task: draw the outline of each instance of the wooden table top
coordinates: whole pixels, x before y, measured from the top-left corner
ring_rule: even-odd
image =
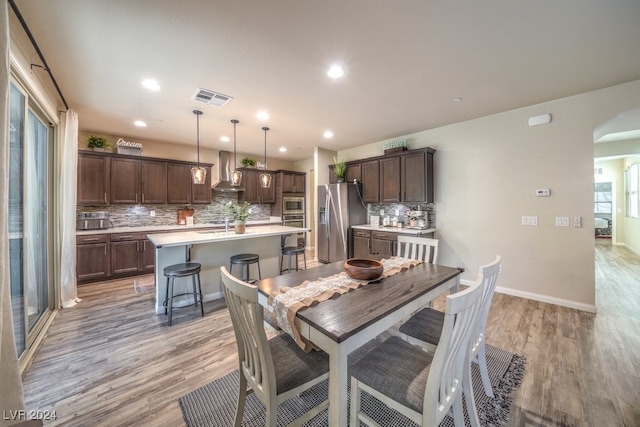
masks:
[[[377,283],[372,283],[318,304],[301,310],[297,313],[297,317],[316,328],[334,341],[339,343],[418,297],[460,274],[460,270],[452,267],[423,263],[388,277]],[[261,293],[267,296],[272,292],[286,286],[293,287],[307,280],[315,280],[344,271],[344,262],[340,261],[305,270],[261,280],[256,283]]]

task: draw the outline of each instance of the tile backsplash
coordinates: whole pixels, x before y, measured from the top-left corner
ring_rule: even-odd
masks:
[[[108,206],[77,206],[77,212],[109,211],[110,227],[123,227],[152,226],[173,225],[177,224],[177,209],[185,207],[180,205],[112,205]],[[229,202],[237,203],[237,194],[231,193],[214,192],[211,205],[189,205],[188,207],[194,209],[194,224],[200,224],[219,223],[224,221],[225,214],[224,205]],[[270,205],[263,205],[255,204],[251,206],[251,214],[248,220],[268,220],[270,216]],[[155,211],[155,217],[150,215],[151,211]]]
[[[369,216],[374,215],[379,215],[380,211],[384,210],[384,216],[394,217],[396,208],[399,212],[398,221],[403,223],[405,226],[409,224],[408,212],[411,210],[418,210],[418,207],[425,212],[425,220],[428,220],[428,228],[435,228],[436,224],[436,207],[434,203],[428,204],[421,203],[419,204],[368,204],[368,210]]]

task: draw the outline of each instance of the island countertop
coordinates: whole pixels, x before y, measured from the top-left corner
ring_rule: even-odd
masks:
[[[147,238],[156,248],[191,245],[198,244],[247,239],[251,239],[259,237],[264,237],[298,233],[311,231],[309,228],[303,228],[278,225],[271,225],[267,226],[259,226],[247,227],[244,234],[236,234],[231,226],[229,231],[221,230],[182,231],[173,233],[147,234]]]

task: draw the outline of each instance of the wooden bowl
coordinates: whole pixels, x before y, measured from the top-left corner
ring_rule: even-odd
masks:
[[[352,258],[345,261],[344,267],[347,274],[352,278],[359,280],[374,280],[379,278],[383,272],[383,266],[379,261],[367,259]]]

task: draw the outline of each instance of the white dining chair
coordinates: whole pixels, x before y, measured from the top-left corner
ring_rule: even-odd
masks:
[[[462,397],[464,393],[468,416],[472,427],[479,426],[479,421],[469,381],[463,379],[469,374],[470,364],[468,348],[482,293],[482,282],[480,278],[469,288],[446,297],[445,316],[438,347],[432,355],[394,335],[375,347],[351,367],[351,420],[350,425],[355,426],[361,421],[368,425],[380,426],[370,415],[365,413],[361,404],[361,391],[364,391],[421,426],[436,427],[452,409],[454,422],[457,427],[465,425]]]
[[[436,264],[438,257],[438,240],[424,237],[408,236],[400,235],[397,239],[397,246],[396,255],[401,257],[413,259],[418,259],[424,262]]]
[[[471,339],[471,360],[478,363],[485,393],[488,397],[494,397],[492,387],[489,379],[485,346],[486,342],[485,329],[492,299],[496,286],[500,267],[501,257],[497,256],[493,262],[479,268],[478,276],[483,278],[481,306]],[[426,308],[419,311],[399,327],[399,331],[408,342],[422,347],[430,352],[437,348],[444,323],[445,313],[430,308]]]
[[[303,352],[289,335],[283,334],[267,340],[264,328],[264,309],[258,302],[258,287],[242,281],[232,276],[223,265],[220,269],[225,298],[232,321],[237,342],[240,376],[239,396],[234,426],[241,427],[247,393],[253,392],[266,407],[266,427],[276,427],[278,405],[327,378],[329,370],[329,356],[321,351]],[[314,417],[329,406],[328,399],[314,407],[290,424],[300,425]]]

